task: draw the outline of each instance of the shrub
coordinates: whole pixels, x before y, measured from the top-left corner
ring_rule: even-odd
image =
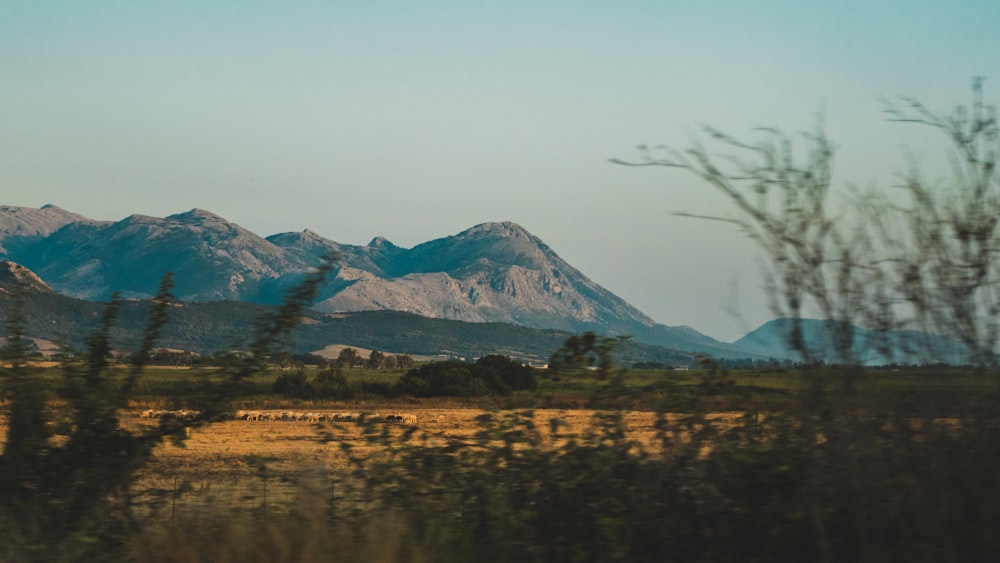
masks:
[[[514,390],[532,389],[537,385],[534,370],[506,357],[497,355],[489,355],[479,359],[475,364],[466,364],[455,361],[434,362],[422,365],[407,372],[399,382],[398,387],[400,393],[418,397],[446,396],[461,397],[469,397],[491,395],[508,395]]]

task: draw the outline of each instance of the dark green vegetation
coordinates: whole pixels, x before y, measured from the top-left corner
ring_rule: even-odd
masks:
[[[596,371],[581,369],[554,374],[547,370],[531,369],[522,389],[487,389],[465,394],[448,393],[445,384],[440,384],[439,391],[419,395],[406,392],[401,384],[414,378],[429,380],[458,368],[465,389],[478,365],[451,361],[421,364],[415,370],[355,368],[338,370],[313,366],[287,369],[267,366],[232,387],[232,400],[249,406],[339,403],[370,406],[376,410],[381,403],[396,404],[403,400],[424,405],[436,398],[469,398],[468,405],[492,404],[499,408],[590,408],[695,413],[699,411],[769,411],[795,408],[806,396],[822,396],[834,401],[846,401],[873,413],[896,411],[916,416],[961,417],[971,402],[1000,405],[1000,380],[995,375],[970,368],[937,367],[868,369],[858,378],[856,393],[847,396],[842,387],[842,371],[837,368],[800,368],[724,369],[712,363],[700,368],[685,370],[635,369],[616,372],[621,376],[603,381]],[[138,404],[161,404],[167,408],[189,408],[199,401],[206,386],[228,384],[228,373],[216,367],[177,369],[152,366],[145,369],[132,390],[131,400]],[[280,388],[297,379],[311,385],[330,380],[345,387],[344,395],[321,396],[291,394]],[[63,377],[61,368],[35,369],[32,376],[45,393],[58,394]]]
[[[475,358],[490,354],[500,354],[542,362],[572,334],[564,331],[535,329],[506,323],[474,323],[422,317],[414,314],[390,311],[357,312],[334,315],[303,311],[303,317],[310,319],[296,328],[288,342],[288,348],[295,352],[311,352],[334,343],[411,355],[447,355]],[[167,348],[189,351],[204,355],[247,347],[248,328],[267,308],[255,304],[236,302],[178,302],[172,308],[158,345]],[[26,334],[60,343],[77,352],[82,351],[85,336],[98,329],[101,313],[105,304],[74,299],[54,293],[26,292],[24,308],[29,312],[25,321]],[[118,321],[111,330],[111,340],[115,348],[132,351],[137,346],[136,335],[141,333],[151,305],[148,301],[123,301],[119,306]],[[619,363],[652,362],[669,365],[688,365],[696,362],[694,355],[636,342],[630,342],[619,350]],[[0,290],[0,318],[6,318],[12,306],[11,294]],[[0,328],[0,336],[6,334],[6,326]]]
[[[330,365],[308,369],[303,366],[293,369],[285,369],[274,375],[263,372],[243,390],[250,400],[266,401],[275,398],[320,401],[324,400],[377,402],[385,399],[451,397],[477,397],[508,396],[517,391],[535,389],[538,379],[536,370],[504,356],[489,355],[470,363],[451,361],[429,362],[408,370],[401,369],[387,370],[373,368],[353,369]],[[173,394],[198,377],[189,372],[180,373],[166,374],[167,381],[160,381],[155,388]],[[184,402],[185,397],[175,396],[174,401]],[[148,400],[157,399],[154,393]],[[197,369],[194,373],[207,373]]]

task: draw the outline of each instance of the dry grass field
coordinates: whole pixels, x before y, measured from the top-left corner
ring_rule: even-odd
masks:
[[[490,560],[489,554],[504,553],[493,560],[581,560],[573,553],[600,553],[590,560],[654,560],[666,550],[685,549],[684,561],[713,561],[774,560],[821,560],[824,549],[844,561],[895,561],[900,544],[880,537],[904,537],[913,548],[904,553],[906,561],[995,560],[997,473],[995,401],[979,402],[980,393],[966,392],[968,417],[956,416],[950,398],[923,413],[906,410],[882,414],[838,401],[829,417],[809,416],[808,411],[722,410],[715,394],[700,411],[664,414],[644,410],[606,411],[579,408],[496,409],[493,402],[461,403],[454,399],[325,403],[253,396],[236,405],[258,409],[254,420],[232,419],[191,427],[185,441],[158,445],[126,491],[112,491],[113,502],[99,508],[97,518],[141,525],[124,536],[132,560],[189,562],[259,559],[290,561],[327,560],[332,549],[352,560]],[[119,420],[129,429],[159,423],[143,411],[168,408],[181,402],[156,399],[132,403]],[[303,412],[367,414],[367,421],[279,420],[292,405]],[[6,433],[6,405],[0,402],[0,443]],[[823,536],[816,536],[815,509],[822,511]],[[408,423],[386,421],[387,414],[414,416]],[[937,387],[928,396],[947,396]]]
[[[451,439],[471,437],[478,427],[476,418],[490,411],[471,407],[445,408],[419,407],[397,411],[417,416],[416,425],[325,421],[319,422],[268,420],[255,421],[239,420],[225,421],[194,429],[181,447],[165,444],[158,449],[150,470],[162,473],[175,472],[182,474],[239,475],[246,472],[247,464],[241,460],[252,456],[274,458],[273,469],[280,473],[307,470],[312,466],[332,471],[343,467],[347,461],[344,452],[345,446],[356,452],[368,447],[365,432],[387,426],[398,434],[415,428],[420,437],[432,443],[443,443]],[[590,410],[561,410],[541,409],[534,411],[536,424],[546,429],[552,419],[559,420],[564,432],[582,431],[590,424],[595,412]],[[656,414],[648,412],[629,412],[625,418],[629,432],[636,440],[645,441],[653,436]],[[138,423],[138,412],[131,417]],[[503,412],[492,412],[501,417]]]
[[[487,415],[498,421],[518,413],[530,412],[543,446],[559,446],[572,436],[585,434],[593,425],[598,411],[586,409],[537,409],[530,411],[501,411],[434,400],[417,405],[399,405],[365,411],[372,423],[292,420],[225,420],[190,428],[186,439],[177,445],[167,440],[155,448],[153,458],[139,470],[127,494],[133,515],[147,524],[170,526],[175,524],[217,526],[220,514],[285,514],[329,501],[341,504],[349,498],[341,485],[357,467],[351,459],[378,458],[386,448],[397,446],[403,441],[371,439],[385,432],[398,438],[407,433],[411,444],[440,445],[457,442],[480,443],[475,435],[483,429],[481,418]],[[644,446],[655,448],[657,413],[631,410],[622,414],[627,436]],[[135,405],[121,416],[124,426],[133,428],[158,422],[142,416],[148,405]],[[359,413],[357,409],[331,405],[311,405],[309,410],[333,413]],[[0,450],[7,433],[6,406],[0,403]],[[409,423],[382,422],[390,413],[407,415]],[[680,424],[683,414],[668,415],[670,422]],[[273,408],[260,411],[279,415],[285,409]],[[724,419],[739,417],[738,413],[716,415]]]
[[[152,461],[141,472],[131,491],[138,506],[148,508],[147,516],[155,519],[198,518],[199,514],[214,514],[217,508],[257,510],[263,508],[278,511],[286,510],[306,489],[325,496],[338,494],[330,489],[331,477],[349,471],[350,457],[363,457],[379,454],[368,436],[386,431],[398,435],[410,431],[415,442],[441,446],[448,441],[471,439],[480,427],[476,419],[486,413],[501,418],[506,413],[471,407],[420,407],[386,411],[380,414],[401,413],[416,416],[416,424],[365,423],[324,421],[320,422],[269,420],[227,420],[191,429],[188,438],[181,444],[164,443],[156,448]],[[557,421],[560,437],[583,432],[592,424],[595,410],[552,410],[533,410],[536,427],[555,446],[561,438],[553,441],[549,429],[553,421]],[[628,412],[624,420],[630,436],[641,443],[650,443],[655,433],[656,413]],[[149,424],[137,410],[128,413],[125,424]]]
[[[322,489],[331,477],[349,471],[350,458],[378,455],[370,435],[386,431],[396,435],[409,432],[414,443],[441,445],[454,440],[470,440],[481,427],[477,420],[485,414],[500,420],[513,411],[488,411],[478,407],[420,406],[391,409],[369,414],[369,419],[397,413],[414,416],[417,423],[359,422],[263,420],[228,420],[191,428],[186,440],[179,444],[166,442],[157,447],[151,462],[142,469],[131,491],[137,506],[146,507],[148,516],[165,519],[198,517],[199,512],[210,513],[217,507],[281,510],[294,503],[306,484]],[[573,435],[584,433],[592,426],[596,411],[584,409],[535,409],[533,421],[544,440],[554,446]],[[653,448],[657,413],[633,411],[623,414],[628,437]],[[122,418],[127,426],[156,423],[142,418],[142,409],[133,409]],[[0,437],[6,434],[5,420],[0,417]],[[738,413],[716,415],[722,418],[738,418]],[[332,408],[328,412],[353,412],[348,410]],[[552,426],[558,427],[558,437],[551,434]],[[670,415],[673,422],[683,415]],[[324,495],[337,493],[330,491],[320,491]],[[280,414],[280,409],[265,411]]]

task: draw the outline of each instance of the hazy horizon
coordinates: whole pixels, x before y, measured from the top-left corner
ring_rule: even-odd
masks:
[[[724,198],[680,171],[625,168],[607,161],[634,158],[638,144],[686,146],[702,122],[750,139],[755,126],[774,125],[792,133],[813,128],[820,114],[838,148],[836,186],[893,185],[905,165],[904,148],[911,150],[932,180],[950,173],[932,135],[883,119],[881,99],[910,94],[942,113],[969,99],[971,77],[984,75],[987,100],[999,100],[1000,2],[667,2],[627,1],[605,5],[553,2],[532,3],[394,2],[381,3],[305,2],[288,5],[248,2],[36,3],[15,1],[0,5],[0,116],[2,204],[37,207],[50,203],[91,218],[116,221],[135,213],[162,217],[201,207],[263,236],[308,228],[336,242],[362,245],[379,235],[405,248],[489,221],[516,221],[581,272],[664,325],[685,325],[727,342],[771,319],[751,245],[732,226],[677,217],[675,211],[725,216],[730,210]]]

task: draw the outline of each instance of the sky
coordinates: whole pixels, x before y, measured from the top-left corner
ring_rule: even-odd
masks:
[[[574,1],[186,1],[3,1],[0,13],[0,204],[34,207],[50,204],[96,219],[119,220],[136,213],[161,217],[195,208],[207,209],[263,236],[308,228],[339,243],[365,244],[378,235],[406,248],[490,221],[516,221],[583,273],[664,325],[684,325],[729,342],[772,318],[760,276],[759,254],[744,236],[725,223],[679,217],[678,212],[732,217],[732,208],[722,196],[683,170],[616,166],[610,158],[636,159],[639,144],[687,148],[705,124],[751,140],[755,126],[774,126],[791,133],[814,129],[821,119],[837,147],[835,187],[892,185],[907,166],[903,154],[913,154],[931,178],[947,173],[935,138],[909,125],[886,122],[883,101],[909,95],[942,112],[969,100],[972,77],[985,76],[986,99],[1000,100],[1000,2],[994,1]]]

